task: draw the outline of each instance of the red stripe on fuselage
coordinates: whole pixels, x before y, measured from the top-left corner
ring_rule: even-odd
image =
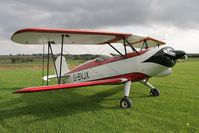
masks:
[[[70,71],[70,73],[72,73],[84,70],[98,66],[114,62],[119,61],[127,58],[123,57],[124,56],[118,56],[116,57],[109,58],[107,59],[102,60],[104,61],[99,61],[99,62],[95,60],[89,62],[85,64],[79,66]],[[130,58],[138,56],[138,54],[135,52],[131,53],[129,53],[128,52],[127,57]],[[137,52],[139,53],[140,56],[142,54],[143,54],[149,50],[144,50],[142,51]]]
[[[130,73],[122,75],[112,76],[114,77],[109,77],[101,79],[99,80],[108,79],[123,78],[128,80],[129,81],[135,82],[143,79],[150,78],[150,76],[143,73],[140,73],[136,72],[134,73]]]

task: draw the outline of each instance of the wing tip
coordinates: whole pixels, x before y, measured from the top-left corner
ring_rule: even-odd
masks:
[[[17,93],[27,93],[29,91],[26,91],[23,89],[19,90],[17,90],[13,92],[14,94]]]

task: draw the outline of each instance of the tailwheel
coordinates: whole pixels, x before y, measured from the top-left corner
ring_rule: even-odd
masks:
[[[151,89],[150,94],[150,96],[159,96],[160,94],[159,90],[155,88],[153,89]]]
[[[131,99],[126,96],[122,98],[120,102],[120,106],[125,109],[127,108],[131,108],[132,104]]]

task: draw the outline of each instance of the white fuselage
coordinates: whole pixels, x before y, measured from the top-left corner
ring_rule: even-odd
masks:
[[[157,52],[164,47],[156,47],[158,48],[153,48],[149,50],[148,50],[144,53],[133,57],[125,58],[120,60],[102,64],[104,63],[103,62],[99,65],[88,67],[84,69],[76,71],[72,71],[79,67],[83,67],[81,65],[77,67],[70,72],[64,75],[67,77],[63,80],[67,80],[66,82],[70,83],[77,82],[81,82],[95,80],[110,78],[117,77],[131,77],[132,81],[134,80],[133,76],[144,75],[143,78],[155,76],[165,76],[171,74],[172,71],[170,67],[167,67],[156,63],[150,62],[143,62],[146,60]],[[84,65],[88,64],[86,63],[82,65]],[[95,62],[95,60],[92,61]]]

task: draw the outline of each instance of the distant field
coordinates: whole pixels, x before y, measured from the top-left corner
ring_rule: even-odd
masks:
[[[150,132],[154,133],[167,132],[186,132],[195,133],[199,132],[199,62],[199,58],[189,59],[184,62],[179,62],[174,68],[174,73],[167,77],[150,79],[150,82],[159,89],[161,93],[160,97],[149,97],[149,89],[138,83],[133,83],[130,96],[133,101],[134,106],[133,108],[124,110],[119,107],[120,100],[123,96],[123,85],[117,85],[97,86],[73,89],[69,90],[62,90],[46,92],[23,94],[12,94],[16,90],[24,87],[41,85],[41,61],[14,64],[8,63],[0,63],[0,132],[76,132],[74,133],[83,132],[119,132]],[[71,68],[83,62],[82,60],[69,60],[70,66]],[[51,73],[53,73],[53,68],[51,63]]]

